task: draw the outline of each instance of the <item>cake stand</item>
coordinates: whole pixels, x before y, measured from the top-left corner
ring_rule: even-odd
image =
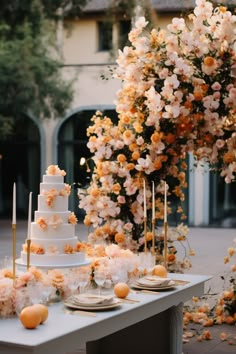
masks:
[[[67,264],[63,266],[64,265],[52,265],[46,264],[42,265],[36,264],[30,264],[30,266],[34,266],[38,268],[45,269],[57,269],[72,268],[76,268],[86,266],[90,264],[91,262],[91,261],[86,259],[84,262],[77,263]],[[27,265],[27,264],[23,262],[21,258],[17,258],[15,262],[19,267],[26,267]]]

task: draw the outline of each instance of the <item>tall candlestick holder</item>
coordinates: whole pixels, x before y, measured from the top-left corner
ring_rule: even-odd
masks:
[[[30,253],[31,239],[27,239],[27,270],[29,270],[30,266]]]
[[[148,218],[144,217],[144,250],[146,254],[147,252],[147,219]]]
[[[12,224],[12,237],[13,253],[12,257],[13,259],[13,280],[15,280],[16,276],[16,262],[15,264],[16,258],[16,224],[14,224],[16,223]]]
[[[167,240],[168,224],[166,220],[164,223],[164,265],[167,270]]]

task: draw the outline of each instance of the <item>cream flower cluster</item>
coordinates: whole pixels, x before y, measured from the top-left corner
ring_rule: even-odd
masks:
[[[145,119],[144,125],[163,133],[168,130],[174,133],[177,146],[182,146],[182,151],[193,152],[197,161],[209,162],[210,166],[219,169],[226,182],[230,182],[235,179],[236,165],[236,135],[235,131],[236,95],[236,17],[223,6],[214,8],[211,2],[204,0],[197,0],[195,9],[186,21],[184,18],[174,18],[167,27],[167,31],[153,29],[150,33],[146,32],[147,23],[144,18],[139,18],[129,36],[132,45],[120,52],[117,62],[119,66],[116,72],[115,76],[125,83],[118,94],[117,108],[121,121],[129,115],[129,121],[124,122],[125,128],[129,129],[131,125]],[[153,143],[147,146],[146,159],[141,161],[149,173],[155,170],[153,153],[157,154],[166,153],[168,145],[164,134],[155,145],[155,150]],[[135,133],[127,143],[133,143]]]
[[[182,221],[185,217],[180,202],[184,200],[185,176],[187,165],[185,161],[186,153],[192,152],[197,162],[208,162],[212,168],[218,168],[227,183],[235,179],[236,165],[236,138],[235,125],[236,103],[236,57],[235,50],[236,32],[235,28],[236,18],[226,7],[220,6],[214,8],[211,2],[206,0],[197,0],[195,10],[186,18],[174,18],[165,30],[148,29],[148,24],[144,17],[139,18],[129,35],[130,45],[119,51],[117,62],[118,66],[113,76],[122,81],[122,87],[117,93],[116,109],[119,117],[118,125],[114,125],[109,117],[105,117],[98,111],[92,119],[93,124],[88,130],[89,141],[88,146],[93,155],[95,166],[91,184],[85,194],[80,196],[80,207],[86,211],[85,224],[95,226],[95,231],[89,235],[91,241],[114,241],[124,247],[133,250],[143,245],[144,200],[143,183],[145,179],[148,221],[152,220],[152,180],[155,185],[155,219],[163,222],[164,210],[164,181],[168,186],[168,214],[174,206]]]

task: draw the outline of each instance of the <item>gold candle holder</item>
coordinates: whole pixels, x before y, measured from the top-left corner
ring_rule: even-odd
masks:
[[[13,263],[13,280],[15,280],[16,276],[16,263],[15,265],[16,257],[16,224],[12,224],[12,235],[13,251],[13,261],[12,259]]]
[[[167,237],[168,227],[168,223],[166,222],[164,222],[164,265],[166,268],[167,270]]]
[[[147,219],[148,218],[144,217],[144,250],[146,254],[147,252]]]
[[[30,266],[30,251],[31,239],[27,239],[27,270],[29,270]]]

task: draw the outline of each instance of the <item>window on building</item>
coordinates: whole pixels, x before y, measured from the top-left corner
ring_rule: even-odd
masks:
[[[120,21],[119,24],[119,48],[121,49],[127,45],[129,44],[128,35],[131,29],[131,21],[129,20],[125,21]]]
[[[103,22],[98,22],[98,50],[101,51],[108,51],[112,49],[112,22],[105,21]]]

